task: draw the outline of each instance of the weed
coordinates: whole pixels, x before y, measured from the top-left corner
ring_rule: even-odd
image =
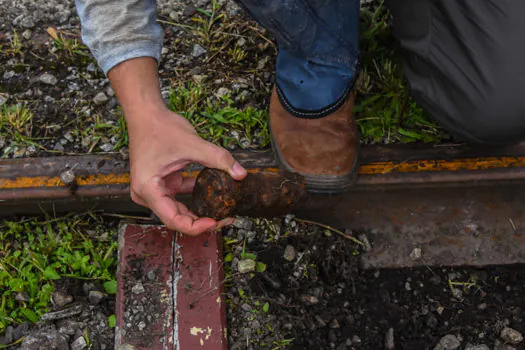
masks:
[[[361,13],[361,35],[362,65],[361,74],[356,85],[357,97],[358,102],[354,109],[361,134],[364,140],[374,143],[378,142],[387,143],[404,143],[416,141],[427,142],[437,142],[449,138],[445,132],[431,120],[428,114],[411,99],[400,63],[400,58],[392,38],[389,24],[390,14],[384,5],[384,1],[380,1],[375,6],[369,7],[363,6]]]
[[[31,136],[31,123],[34,117],[31,111],[23,104],[18,104],[14,105],[3,105],[0,115],[0,133],[4,129],[10,129],[13,131],[21,133],[27,136]]]
[[[89,57],[88,48],[81,43],[75,38],[70,38],[63,34],[56,31],[54,28],[51,27],[47,29],[48,34],[52,37],[53,42],[52,53],[60,52],[64,53],[71,58],[77,55]]]
[[[4,51],[5,54],[13,56],[22,55],[22,50],[23,46],[19,36],[16,30],[14,30],[12,36],[9,40],[9,48],[5,50]]]
[[[244,50],[240,48],[236,47],[237,48],[232,48],[228,49],[227,55],[231,57],[232,61],[234,64],[238,64],[239,63],[245,59],[248,53]]]
[[[232,148],[235,144],[242,148],[249,148],[256,137],[263,147],[269,144],[269,136],[267,124],[267,112],[250,107],[241,110],[233,106],[233,101],[227,96],[218,99],[214,98],[200,86],[190,83],[186,85],[180,85],[171,92],[168,105],[171,110],[180,114],[189,120],[196,129],[200,136],[223,147]]]
[[[205,45],[209,46],[214,43],[216,43],[220,36],[220,33],[216,32],[214,27],[219,24],[222,20],[226,18],[224,13],[220,13],[220,6],[217,0],[212,0],[212,8],[211,12],[206,11],[200,8],[196,8],[198,12],[204,16],[194,17],[191,19],[197,24],[193,28],[193,33],[204,42]]]
[[[55,281],[63,278],[92,279],[111,281],[115,279],[115,268],[116,264],[115,253],[118,244],[110,239],[114,232],[105,232],[102,219],[90,214],[40,221],[33,219],[22,221],[4,221],[0,226],[0,334],[8,325],[27,321],[36,323],[42,314],[48,311],[51,295],[54,290]],[[26,298],[19,298],[15,301],[15,295],[24,295]],[[91,238],[87,233],[87,229],[91,230]]]

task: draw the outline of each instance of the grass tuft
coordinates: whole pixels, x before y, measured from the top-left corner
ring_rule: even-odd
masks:
[[[246,149],[251,148],[255,141],[263,147],[269,145],[269,134],[267,124],[267,112],[250,107],[241,110],[235,107],[231,98],[227,95],[218,98],[212,95],[201,86],[189,83],[184,85],[180,85],[171,92],[168,105],[171,110],[182,115],[191,122],[201,137],[209,141],[230,149],[236,146]]]
[[[117,244],[111,237],[117,232],[107,232],[102,225],[102,219],[91,214],[86,214],[42,221],[32,219],[24,221],[3,221],[0,225],[0,334],[8,325],[26,322],[37,322],[44,313],[48,311],[51,297],[57,281],[64,278],[71,278],[108,281],[113,281],[115,277],[116,260],[115,255]],[[23,296],[16,299],[16,294]]]

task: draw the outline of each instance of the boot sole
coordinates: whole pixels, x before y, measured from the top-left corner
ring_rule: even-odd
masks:
[[[279,149],[271,131],[271,124],[270,126],[270,135],[272,147],[275,157],[284,169],[290,172],[296,173],[304,177],[305,180],[306,190],[311,193],[326,194],[339,194],[345,192],[354,185],[357,179],[357,173],[359,161],[357,156],[356,156],[352,169],[349,173],[341,175],[315,175],[302,173],[295,170],[286,162]]]

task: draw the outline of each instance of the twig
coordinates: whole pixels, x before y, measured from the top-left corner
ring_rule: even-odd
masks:
[[[321,227],[338,234],[343,237],[343,238],[348,239],[364,247],[366,245],[365,244],[356,238],[352,236],[346,234],[341,231],[334,228],[330,226],[319,223],[314,221],[295,218],[294,220],[302,223],[315,225]]]
[[[150,217],[135,216],[131,215],[127,215],[111,213],[102,213],[99,215],[103,216],[112,217],[123,219],[131,219],[145,221],[154,221],[154,219]]]

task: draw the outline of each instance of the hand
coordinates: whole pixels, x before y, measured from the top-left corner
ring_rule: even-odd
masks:
[[[131,180],[131,198],[140,205],[148,207],[157,215],[168,228],[190,235],[196,235],[219,228],[232,223],[232,219],[227,219],[217,222],[210,218],[199,218],[189,211],[187,207],[173,198],[179,193],[191,193],[194,186],[194,180],[183,178],[179,171],[189,164],[196,162],[208,167],[221,169],[227,172],[236,180],[242,180],[248,173],[237,163],[229,152],[200,138],[190,123],[182,117],[168,110],[161,96],[157,71],[157,65],[154,59],[147,57],[139,57],[122,62],[109,71],[108,76],[124,111],[128,127],[130,146]]]
[[[232,156],[228,151],[200,138],[190,123],[184,118],[164,108],[159,109],[139,111],[146,114],[149,122],[136,125],[129,125],[131,174],[131,197],[137,204],[148,207],[155,213],[168,228],[190,235],[197,235],[207,231],[215,230],[232,223],[233,219],[229,218],[218,222],[210,218],[199,218],[194,214],[183,204],[175,200],[174,196],[179,193],[191,193],[196,179],[184,178],[179,171],[189,164],[196,162],[208,167],[220,169],[227,172],[236,180],[241,180],[246,176],[247,172]],[[133,116],[127,116],[131,119],[138,119]]]

